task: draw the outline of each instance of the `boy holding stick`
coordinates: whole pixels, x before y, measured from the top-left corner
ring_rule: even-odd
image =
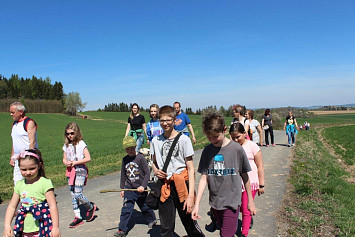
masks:
[[[121,195],[124,199],[123,204],[121,211],[120,222],[118,226],[118,232],[114,235],[121,237],[127,235],[128,231],[128,223],[131,216],[134,208],[134,204],[137,203],[142,213],[146,218],[148,223],[148,227],[151,228],[156,224],[156,217],[154,211],[145,204],[145,200],[147,195],[146,189],[149,179],[150,175],[150,171],[147,163],[143,155],[139,153],[137,154],[135,150],[136,144],[134,138],[130,136],[126,136],[123,140],[123,147],[126,151],[127,155],[123,158],[121,168],[121,176],[120,189],[137,189],[137,191],[121,191]]]

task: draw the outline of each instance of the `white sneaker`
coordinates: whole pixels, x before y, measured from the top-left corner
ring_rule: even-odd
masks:
[[[295,146],[295,144],[292,144],[292,146]]]
[[[291,147],[291,144],[288,144],[288,147]]]

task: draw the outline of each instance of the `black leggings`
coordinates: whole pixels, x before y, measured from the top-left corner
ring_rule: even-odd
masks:
[[[269,129],[265,130],[265,141],[266,145],[270,145],[269,144],[268,136],[270,132],[271,142],[273,144],[274,144],[274,140],[273,127],[271,126],[269,126]]]

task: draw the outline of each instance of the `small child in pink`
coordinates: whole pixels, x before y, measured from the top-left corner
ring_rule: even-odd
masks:
[[[250,166],[252,169],[252,171],[248,172],[253,199],[258,191],[258,195],[264,194],[264,170],[262,156],[261,151],[258,145],[246,139],[247,134],[242,124],[238,123],[236,124],[232,124],[229,131],[232,140],[238,142],[243,147],[246,154],[249,160]],[[242,213],[242,236],[248,236],[248,234],[252,218],[251,214],[247,207],[248,202],[248,198],[243,184],[242,191],[242,203],[240,209]]]

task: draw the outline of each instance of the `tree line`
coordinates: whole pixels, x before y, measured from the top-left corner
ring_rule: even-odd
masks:
[[[63,101],[65,96],[61,82],[56,82],[52,85],[50,78],[46,77],[45,79],[39,78],[32,76],[32,78],[26,78],[20,77],[16,74],[14,74],[8,79],[0,74],[0,99],[17,98],[29,99],[36,100],[58,100]]]

